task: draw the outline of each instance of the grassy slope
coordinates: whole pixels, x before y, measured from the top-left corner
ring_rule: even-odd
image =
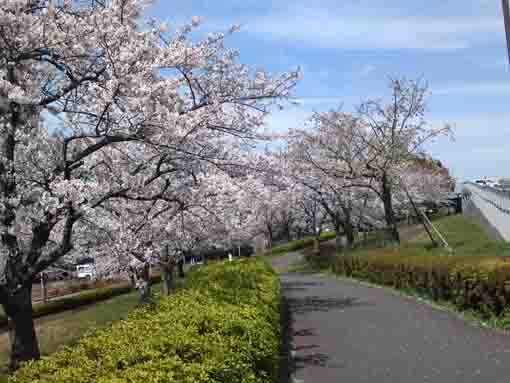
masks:
[[[510,243],[491,239],[478,224],[461,215],[456,215],[439,218],[434,220],[434,224],[441,233],[446,239],[454,250],[454,255],[465,256],[510,256]],[[431,242],[426,232],[423,227],[415,226],[401,228],[402,243],[397,247],[390,245],[383,247],[375,247],[370,246],[366,248],[362,247],[347,251],[349,255],[395,255],[395,251],[404,256],[425,255],[448,255],[448,252],[443,247],[433,248]],[[327,258],[335,256],[336,250],[333,244],[323,244],[321,252],[323,255],[325,265],[314,265],[325,270],[329,269]],[[292,269],[305,267],[304,265],[297,265]],[[308,248],[304,253],[311,252]],[[376,232],[373,236],[377,236]]]
[[[490,238],[478,224],[461,215],[455,215],[442,218],[435,221],[434,223],[438,229],[454,250],[455,254],[464,255],[483,255],[510,256],[510,243],[495,240]],[[409,247],[424,247],[431,242],[423,229],[418,236],[404,243],[404,248]]]
[[[491,239],[477,223],[472,221],[461,215],[455,215],[435,219],[433,223],[446,239],[455,252],[455,254],[464,255],[487,255],[510,256],[510,243],[495,240]],[[430,248],[430,240],[424,229],[419,227],[414,226],[401,228],[403,240],[401,246],[401,252],[409,255],[429,253],[446,254],[445,250],[441,248],[433,249]],[[272,252],[272,256],[302,249],[313,246],[313,237],[306,237],[306,238],[273,247]],[[383,233],[374,232],[368,234],[368,240],[380,239],[384,237]],[[335,233],[331,232],[327,232],[321,235],[321,241],[335,238]],[[383,252],[383,249],[371,249],[373,250],[356,249],[356,253],[379,251]],[[270,255],[270,251],[265,254]]]
[[[478,224],[461,215],[455,215],[436,219],[433,223],[454,250],[454,255],[463,255],[472,256],[476,255],[491,256],[510,256],[510,243],[491,239]],[[431,248],[431,242],[426,232],[423,228],[413,227],[409,232],[402,236],[403,239],[399,247],[399,252],[403,255],[421,255],[430,254],[445,255],[449,253],[442,247],[436,248]],[[390,246],[384,248],[360,249],[353,250],[350,254],[354,255],[371,254],[386,254],[390,252],[394,253],[394,247]],[[401,231],[405,231],[409,228],[402,228]],[[434,233],[434,237],[439,241],[439,239]]]

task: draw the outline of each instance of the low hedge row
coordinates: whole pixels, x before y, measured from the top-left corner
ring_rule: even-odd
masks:
[[[267,250],[263,255],[276,255],[299,250],[313,246],[314,241],[314,237],[307,237],[300,239],[296,240],[283,244],[275,246],[270,250]],[[320,235],[319,241],[323,241],[327,241],[336,237],[336,232],[325,232]]]
[[[62,298],[44,303],[35,304],[33,307],[33,316],[36,318],[69,310],[82,306],[88,305],[97,302],[106,300],[116,296],[128,293],[132,291],[132,286],[128,283],[109,287],[105,287],[84,291],[76,295]],[[0,327],[5,327],[8,323],[7,317],[4,312],[0,312]],[[152,283],[159,283],[161,280],[161,276],[159,275],[151,278]]]
[[[144,306],[134,311],[127,319],[116,322],[109,328],[99,330],[70,347],[65,347],[56,353],[39,361],[26,364],[10,378],[9,383],[97,383],[158,382],[173,383],[205,383],[222,382],[265,383],[276,382],[278,374],[279,348],[279,285],[276,277],[268,265],[260,260],[249,259],[234,262],[206,265],[190,272],[184,287],[173,295],[158,299],[154,305]]]
[[[433,254],[427,255],[402,255],[399,248],[369,252],[359,255],[338,255],[332,265],[333,271],[339,274],[401,289],[411,289],[427,295],[436,300],[449,301],[453,303],[461,310],[471,309],[475,310],[487,317],[500,316],[510,313],[510,257],[478,256],[453,256]]]

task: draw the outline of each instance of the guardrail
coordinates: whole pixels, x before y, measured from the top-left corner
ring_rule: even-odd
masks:
[[[467,183],[471,192],[475,191],[476,194],[485,201],[498,209],[505,214],[510,214],[510,190],[502,190],[494,188],[487,186],[483,187],[477,184],[473,183]]]
[[[487,186],[483,187],[473,183],[465,183],[463,193],[464,198],[471,200],[490,223],[501,235],[506,240],[510,240],[510,191],[506,190],[501,190],[493,188]]]

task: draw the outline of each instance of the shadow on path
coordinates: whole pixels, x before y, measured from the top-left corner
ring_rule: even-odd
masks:
[[[304,314],[312,312],[324,312],[352,307],[359,307],[372,305],[355,298],[323,298],[316,296],[312,296],[297,298],[288,296],[289,291],[303,290],[322,285],[320,282],[286,282],[282,284],[284,294],[283,294],[281,306],[282,313],[281,318],[281,332],[282,336],[281,351],[280,383],[291,383],[293,374],[298,370],[311,366],[330,368],[342,368],[344,365],[331,364],[329,355],[320,351],[320,344],[303,344],[295,346],[294,341],[295,337],[303,338],[308,337],[317,337],[317,330],[313,328],[294,329],[294,319],[296,315]]]
[[[293,291],[304,291],[309,289],[309,288],[322,286],[324,284],[321,282],[313,282],[293,281],[289,281],[282,283],[282,289],[284,293],[287,293]]]
[[[326,312],[331,310],[344,309],[350,307],[357,307],[366,306],[369,304],[361,302],[356,298],[323,298],[316,296],[310,296],[312,297],[294,298],[287,298],[288,303],[292,314],[302,314],[312,312]]]
[[[510,367],[510,336],[506,333],[478,327],[445,310],[441,310],[385,289],[375,288],[352,281],[321,274],[311,275],[289,273],[280,275],[283,299],[281,328],[282,334],[282,352],[280,383],[291,383],[294,379],[310,383],[336,383],[340,382],[361,383],[429,382],[434,383],[508,383]],[[280,261],[292,262],[299,257],[293,254]]]

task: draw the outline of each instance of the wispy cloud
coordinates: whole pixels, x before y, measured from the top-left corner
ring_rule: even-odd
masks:
[[[297,97],[293,100],[298,106],[309,107],[314,107],[321,106],[322,108],[326,108],[337,107],[342,104],[344,98],[338,97],[305,97],[301,98]]]
[[[430,122],[437,127],[443,125],[446,121],[453,123],[455,140],[439,139],[426,146],[431,154],[440,159],[452,170],[454,175],[464,179],[473,179],[484,175],[495,176],[510,176],[510,159],[504,143],[510,135],[510,113],[498,113],[496,114],[485,114],[449,116],[434,119]]]
[[[432,88],[431,91],[433,95],[441,96],[456,95],[493,95],[510,94],[510,82],[478,82],[474,83],[470,83],[456,84],[448,86],[442,87],[436,89]]]
[[[362,76],[367,76],[372,73],[376,71],[377,67],[376,66],[371,64],[367,64],[360,69],[359,74]]]
[[[481,142],[480,139],[487,139],[493,142],[494,146],[501,147],[501,139],[510,136],[510,113],[487,113],[489,114],[461,115],[455,116],[433,117],[429,122],[434,126],[443,126],[446,122],[454,127],[454,135],[456,140],[462,140],[467,139],[472,143]]]
[[[297,106],[295,107],[289,107],[281,111],[275,111],[268,116],[266,120],[266,128],[270,131],[274,132],[283,133],[291,129],[302,128],[306,119],[312,114],[312,112],[302,107]]]
[[[494,42],[495,33],[501,33],[501,21],[492,17],[478,18],[435,18],[384,15],[380,16],[370,15],[334,13],[323,8],[308,8],[303,6],[291,8],[284,13],[273,13],[269,15],[256,18],[245,24],[245,30],[253,34],[258,34],[295,43],[299,42],[314,46],[333,48],[368,50],[372,49],[389,50],[411,49],[416,50],[451,50],[468,48],[487,41]]]

